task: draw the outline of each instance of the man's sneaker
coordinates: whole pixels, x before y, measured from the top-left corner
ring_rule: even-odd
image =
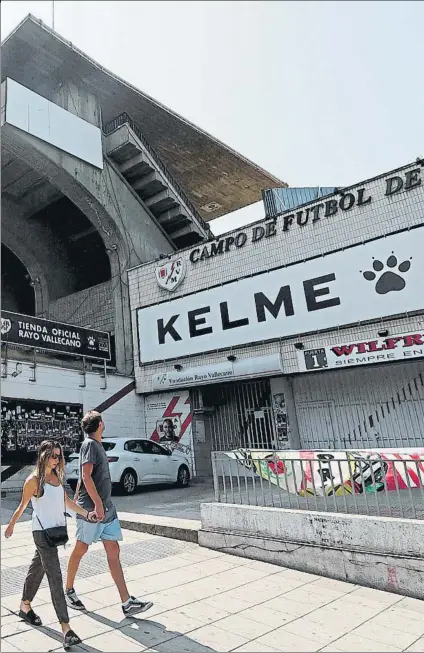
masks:
[[[65,595],[66,602],[68,606],[69,607],[76,610],[82,611],[86,610],[85,606],[84,605],[78,597],[74,589],[73,588],[69,590],[66,590]]]
[[[153,602],[143,602],[132,596],[125,602],[127,603],[122,604],[122,609],[125,616],[130,616],[147,611],[149,609],[153,606]]]

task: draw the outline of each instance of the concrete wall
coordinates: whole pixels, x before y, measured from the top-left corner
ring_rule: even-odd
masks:
[[[103,170],[98,169],[6,123],[2,129],[2,141],[13,155],[46,176],[57,189],[71,200],[86,216],[101,235],[105,245],[110,251],[112,278],[121,277],[123,283],[114,285],[113,293],[117,367],[120,373],[130,374],[133,367],[132,341],[127,277],[126,271],[130,267],[156,258],[162,253],[171,253],[175,250],[170,241],[158,224],[151,217],[143,203],[110,161],[105,158]],[[83,84],[64,81],[49,99],[93,124],[100,125],[101,109],[96,98]],[[53,300],[70,293],[62,292],[51,295]]]
[[[28,363],[22,363],[22,374],[14,378],[2,379],[2,396],[10,398],[33,399],[54,402],[67,402],[83,405],[84,410],[89,410],[101,404],[130,383],[134,379],[126,376],[107,374],[107,389],[102,389],[104,379],[98,374],[89,371],[86,376],[86,388],[79,387],[82,378],[78,370],[61,368],[42,364],[36,366],[36,382],[31,382],[32,372]],[[105,411],[104,417],[106,426],[105,437],[144,437],[145,433],[144,410],[144,399],[133,391]],[[10,370],[15,369],[15,362],[12,358],[7,362]]]
[[[92,329],[97,329],[114,333],[115,329],[114,318],[114,309],[112,295],[112,282],[108,281],[101,284],[67,296],[60,299],[54,302],[50,302],[49,309],[49,318],[51,319],[65,322],[79,326],[86,326],[90,324]]]
[[[101,229],[102,213],[113,228],[114,236],[119,234],[121,240],[126,243],[128,254],[127,267],[156,257],[161,253],[169,253],[173,251],[173,247],[158,225],[153,222],[144,205],[137,195],[117,172],[113,165],[105,158],[103,170],[98,170],[64,153],[55,152],[52,148],[39,142],[33,142],[41,154],[46,155],[45,164],[48,165],[47,158],[54,164],[59,162],[64,171],[80,184],[80,190],[84,189],[91,206],[81,209],[100,231],[103,239],[109,229],[104,221]],[[97,126],[101,126],[101,107],[96,97],[82,83],[78,84],[66,80],[50,99],[62,107]],[[71,188],[71,178],[60,190],[78,206],[83,198]],[[97,201],[100,205],[98,214],[92,210]],[[115,242],[115,243],[121,251],[121,242]]]
[[[40,364],[36,368],[36,382],[31,381],[32,373],[29,362],[19,361],[22,365],[22,373],[15,378],[2,379],[2,397],[12,399],[30,399],[52,403],[81,404],[84,412],[99,406],[109,400],[112,405],[102,411],[106,427],[105,437],[117,438],[122,437],[140,438],[145,436],[144,398],[136,394],[133,390],[113,403],[114,395],[131,383],[134,379],[124,376],[107,374],[107,388],[103,389],[104,379],[98,374],[91,372],[86,373],[86,387],[82,388],[80,384],[83,380],[79,370]],[[24,467],[2,482],[1,486],[4,491],[14,491],[21,488],[29,472],[29,467]],[[12,359],[7,362],[9,371],[14,370],[16,361]],[[7,466],[0,471],[7,470]]]
[[[66,80],[59,85],[50,100],[59,106],[82,119],[101,129],[102,123],[101,106],[94,94],[81,84],[77,85],[70,80]]]
[[[174,426],[173,433],[179,440],[168,440],[168,445],[179,450],[186,455],[190,463],[192,477],[196,473],[193,448],[192,413],[189,393],[187,390],[177,391],[174,392],[156,393],[144,397],[144,414],[146,438],[156,441],[163,442],[166,435],[163,428],[165,420],[170,420]]]
[[[199,533],[199,544],[206,547],[303,571],[422,599],[424,598],[424,521],[353,515],[324,513],[212,503],[201,505],[201,529]]]

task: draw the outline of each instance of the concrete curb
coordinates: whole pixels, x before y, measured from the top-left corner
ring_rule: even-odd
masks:
[[[122,528],[135,531],[189,542],[198,543],[198,533],[201,527],[201,522],[196,520],[180,519],[151,515],[138,514],[122,512],[117,512]]]
[[[217,503],[202,503],[201,508],[202,528],[199,533],[198,545],[218,551],[274,564],[304,572],[423,600],[424,596],[424,560],[422,552],[424,537],[424,521],[416,519],[336,513]]]

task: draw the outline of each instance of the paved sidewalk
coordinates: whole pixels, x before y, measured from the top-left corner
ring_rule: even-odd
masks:
[[[101,543],[92,547],[83,562],[76,588],[90,611],[84,614],[72,612],[71,625],[83,639],[83,644],[74,651],[135,653],[141,651],[202,653],[212,651],[268,652],[279,651],[407,651],[418,653],[424,651],[424,602],[360,587],[204,549],[195,544],[125,530],[121,556],[131,593],[154,600],[154,608],[141,618],[124,619],[117,592],[110,577]],[[2,548],[1,651],[61,651],[61,638],[45,581],[33,604],[45,624],[40,629],[31,628],[13,613],[18,607],[24,577],[33,553],[29,522],[18,524],[11,539],[5,541],[2,528]],[[60,552],[64,569],[71,550],[70,546]]]

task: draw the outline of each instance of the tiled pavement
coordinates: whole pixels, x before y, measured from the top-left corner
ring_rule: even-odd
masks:
[[[424,651],[424,602],[377,591],[207,550],[191,544],[125,531],[122,553],[131,593],[154,600],[154,608],[142,618],[124,619],[117,593],[106,567],[101,544],[94,546],[76,587],[90,611],[84,614],[72,612],[71,621],[73,627],[83,639],[83,644],[73,650],[115,652],[155,651],[159,653],[220,651],[224,652],[323,651],[407,651],[418,653]],[[33,629],[13,614],[19,603],[23,574],[31,559],[33,551],[30,523],[19,523],[11,540],[5,540],[2,527],[2,550],[1,651],[61,651],[61,638],[47,587],[41,588],[33,604],[43,621],[44,627]],[[72,547],[61,551],[64,565]]]

